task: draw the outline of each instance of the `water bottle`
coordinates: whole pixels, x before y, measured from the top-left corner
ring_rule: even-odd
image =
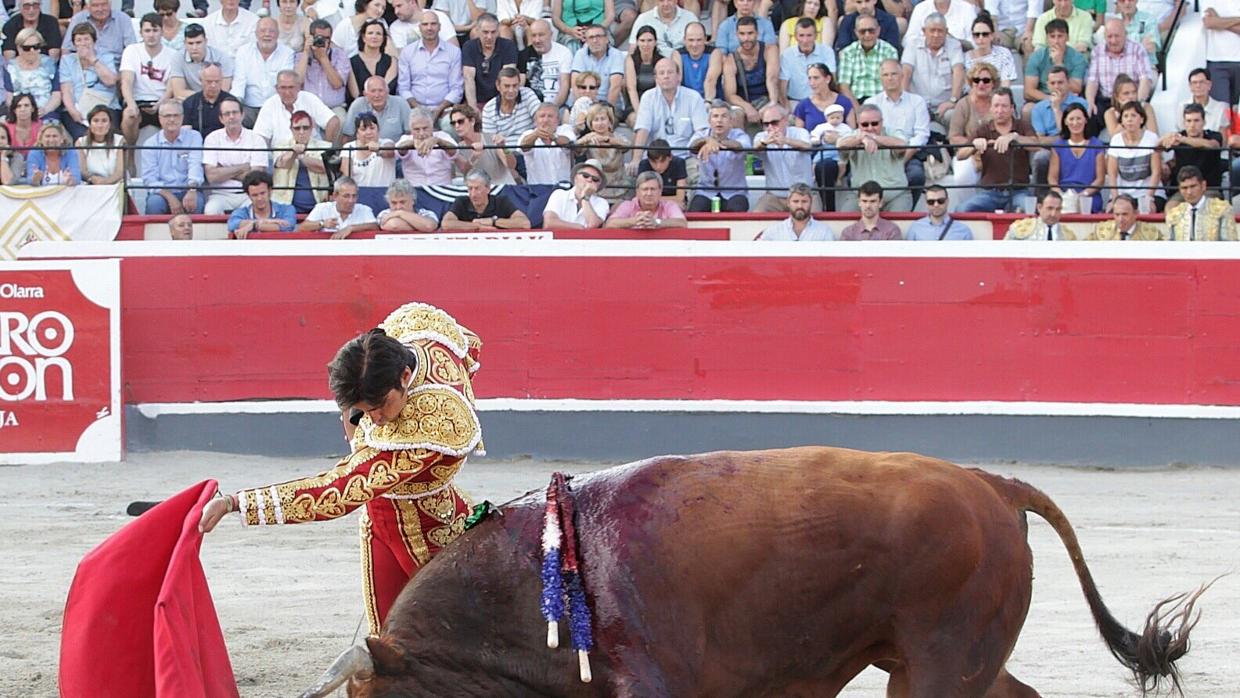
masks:
[[[716,193],[716,195],[712,198],[711,203],[711,209],[712,213],[717,213],[721,212],[723,203],[722,197],[720,193]]]
[[[754,176],[754,164],[756,159],[753,154],[745,154],[745,171],[747,176]]]

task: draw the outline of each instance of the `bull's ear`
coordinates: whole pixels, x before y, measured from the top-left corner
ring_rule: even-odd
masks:
[[[405,651],[386,636],[370,636],[365,639],[374,662],[375,673],[379,675],[391,675],[403,673],[407,663]]]

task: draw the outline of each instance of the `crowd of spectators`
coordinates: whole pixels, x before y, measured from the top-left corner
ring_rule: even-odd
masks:
[[[363,224],[400,230],[488,230],[529,224],[522,212],[480,189],[500,184],[567,185],[548,207],[550,225],[652,227],[683,224],[685,211],[760,211],[859,211],[857,239],[889,236],[880,212],[909,211],[922,201],[929,212],[1019,210],[1051,190],[1069,211],[1103,211],[1121,199],[1148,213],[1180,201],[1178,177],[1187,167],[1201,175],[1208,196],[1222,195],[1226,146],[1240,146],[1230,118],[1240,92],[1240,19],[1219,0],[1202,0],[1207,62],[1188,76],[1193,97],[1176,124],[1157,125],[1148,102],[1157,78],[1158,58],[1184,0],[923,0],[550,0],[357,0],[345,7],[328,0],[265,0],[252,11],[239,0],[221,0],[214,13],[200,0],[183,10],[179,0],[155,0],[155,11],[135,19],[106,0],[87,0],[79,9],[64,0],[19,0],[3,27],[4,146],[0,182],[39,185],[131,181],[147,213],[231,213],[234,233],[285,229],[286,212],[307,216],[302,226],[345,235]],[[416,210],[416,187],[462,183],[468,188],[442,220]],[[358,188],[384,188],[402,207],[383,217],[356,201]]]

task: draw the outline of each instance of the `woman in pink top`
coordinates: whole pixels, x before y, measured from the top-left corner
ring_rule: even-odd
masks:
[[[38,116],[38,108],[32,95],[25,93],[14,94],[11,100],[7,121],[5,125],[9,133],[10,146],[24,156],[28,155],[30,146],[35,145],[38,139],[40,127]]]
[[[662,176],[651,170],[638,175],[636,182],[636,195],[634,199],[624,201],[614,208],[604,226],[608,228],[652,229],[687,227],[687,221],[683,210],[675,203],[661,197],[663,187]]]

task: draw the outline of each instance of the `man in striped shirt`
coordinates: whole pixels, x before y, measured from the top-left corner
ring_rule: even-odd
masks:
[[[535,113],[541,101],[533,90],[527,87],[521,87],[519,71],[515,67],[507,66],[500,70],[496,83],[498,94],[484,105],[482,112],[482,132],[486,134],[499,134],[507,140],[515,140],[533,128]]]

